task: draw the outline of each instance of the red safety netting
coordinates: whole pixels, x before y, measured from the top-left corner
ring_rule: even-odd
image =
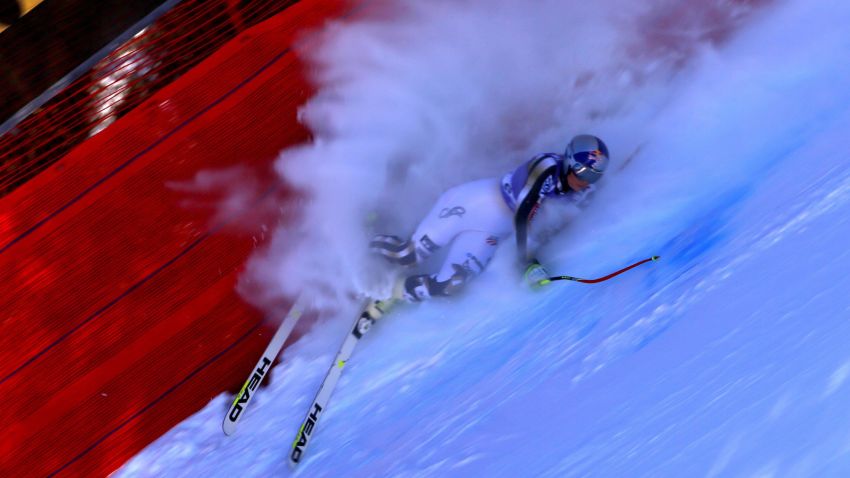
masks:
[[[272,181],[271,163],[282,149],[309,140],[309,133],[297,122],[297,110],[312,93],[292,46],[296,40],[309,41],[306,32],[350,10],[344,0],[303,0],[236,36],[180,77],[127,112],[99,134],[76,145],[56,163],[0,198],[0,279],[6,286],[0,290],[0,395],[26,395],[0,411],[6,438],[0,442],[0,476],[105,476],[153,440],[228,388],[236,390],[268,341],[269,331],[260,312],[245,304],[233,289],[246,259],[264,238],[259,222],[245,219],[245,209],[217,216],[215,191],[192,193],[173,185],[193,183],[200,173],[244,168],[258,181],[245,187],[256,194],[245,203],[252,211],[277,211],[293,195],[267,186]]]
[[[0,138],[0,197],[4,196],[55,162],[78,144],[97,133],[197,64],[239,33],[279,12],[298,0],[185,0],[100,61],[86,73],[70,84]]]

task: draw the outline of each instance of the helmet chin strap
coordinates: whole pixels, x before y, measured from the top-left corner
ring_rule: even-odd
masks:
[[[559,190],[565,193],[573,190],[569,184],[568,178],[571,170],[570,158],[566,157],[563,160],[561,173],[559,176]]]

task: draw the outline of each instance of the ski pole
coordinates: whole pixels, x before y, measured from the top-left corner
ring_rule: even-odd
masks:
[[[583,279],[565,275],[559,276],[555,276],[544,279],[539,282],[540,285],[545,285],[551,282],[561,280],[567,280],[590,284],[605,281],[650,261],[654,262],[660,259],[660,256],[652,256],[652,257],[639,261],[624,268],[603,277],[595,279]]]

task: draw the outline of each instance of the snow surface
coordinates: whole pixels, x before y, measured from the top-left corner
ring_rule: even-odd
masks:
[[[371,330],[349,364],[296,476],[316,477],[549,476],[669,476],[850,477],[850,471],[850,155],[846,143],[850,131],[850,6],[847,2],[796,0],[769,6],[722,46],[698,50],[683,71],[651,80],[636,92],[627,111],[587,123],[606,132],[612,143],[642,148],[628,165],[610,174],[591,208],[546,249],[551,270],[591,278],[656,253],[663,259],[596,286],[560,282],[537,294],[517,287],[511,254],[500,252],[490,269],[461,298],[401,309]],[[222,395],[143,451],[115,474],[122,477],[290,476],[285,459],[296,430],[351,320],[345,316],[327,319],[287,350],[272,373],[270,386],[257,395],[234,437],[225,437],[219,427],[231,397]]]

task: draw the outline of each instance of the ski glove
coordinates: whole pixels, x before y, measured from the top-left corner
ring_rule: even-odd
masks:
[[[536,259],[527,266],[524,276],[525,282],[531,287],[535,289],[539,288],[549,283],[549,273]]]

